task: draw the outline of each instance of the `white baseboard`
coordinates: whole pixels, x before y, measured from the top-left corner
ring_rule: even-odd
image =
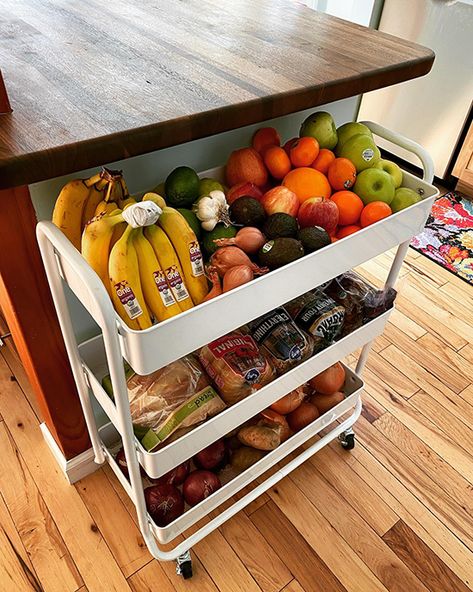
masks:
[[[54,439],[45,423],[41,423],[40,428],[47,443],[53,455],[69,483],[72,484],[101,468],[94,460],[94,453],[92,447],[72,459],[66,460],[62,452]]]

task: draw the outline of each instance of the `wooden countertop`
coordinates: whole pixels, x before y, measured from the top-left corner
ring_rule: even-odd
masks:
[[[426,74],[432,66],[434,53],[424,47],[310,10],[290,0],[115,0],[109,3],[98,0],[3,0],[0,16],[0,63],[14,113],[0,116],[0,188],[31,183],[196,139],[387,86]]]

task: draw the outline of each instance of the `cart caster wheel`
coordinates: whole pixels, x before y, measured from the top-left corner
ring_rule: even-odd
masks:
[[[180,575],[186,580],[191,578],[193,574],[192,561],[188,561],[180,565]]]
[[[355,445],[355,434],[353,433],[344,433],[339,436],[339,440],[341,445],[343,449],[348,450],[350,450],[354,449]]]
[[[193,574],[192,561],[191,556],[189,550],[177,558],[176,567],[176,571],[177,575],[180,575],[186,580],[191,578]]]

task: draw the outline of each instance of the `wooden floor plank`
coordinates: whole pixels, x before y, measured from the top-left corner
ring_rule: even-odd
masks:
[[[394,346],[390,346],[378,354],[375,352],[371,352],[367,362],[366,367],[369,370],[383,381],[388,384],[399,394],[407,398],[411,396],[419,390],[419,386],[416,384],[401,371],[400,367],[396,367],[390,363],[391,359],[385,352]]]
[[[378,535],[346,501],[322,476],[311,463],[305,463],[290,475],[290,478],[311,502],[316,508],[323,508],[324,516],[332,526],[344,539],[390,592],[404,592],[409,589],[418,592],[429,592],[422,584],[396,555],[386,546]]]
[[[280,592],[306,592],[295,578]]]
[[[36,484],[74,562],[89,592],[118,591],[126,591],[130,589],[124,577],[114,559],[106,543],[76,490],[68,484],[42,436],[35,416],[17,383],[9,381],[10,373],[4,361],[0,358],[0,389],[2,393],[0,400],[0,409],[7,427]]]
[[[220,531],[251,574],[263,592],[278,592],[291,581],[292,575],[284,563],[278,556],[245,513],[239,513],[221,527]]]
[[[353,471],[346,461],[346,455],[342,456],[338,454],[330,447],[326,447],[313,456],[309,461],[323,477],[337,492],[340,498],[347,501],[380,536],[386,532],[399,520],[399,516],[388,506],[370,486]]]
[[[353,553],[350,546],[337,532],[324,517],[322,508],[316,508],[290,479],[285,479],[269,492],[270,497],[297,529],[326,565],[335,573],[342,584],[351,592],[368,592],[381,590],[386,591],[387,589],[357,555]]]
[[[149,553],[139,530],[102,470],[99,470],[85,479],[77,482],[75,486],[84,503],[105,539],[117,563],[127,578],[150,561],[152,557]]]
[[[2,469],[0,473],[0,488],[3,498],[40,581],[47,590],[61,592],[74,591],[81,586],[83,582],[74,564],[55,523],[19,452],[3,421],[0,425],[0,449],[2,453]]]
[[[396,306],[393,310],[389,319],[388,328],[391,324],[415,341],[428,333],[426,329],[399,310]],[[389,341],[389,336],[388,338],[385,333],[383,336]]]
[[[333,574],[326,565],[298,531],[279,509],[274,502],[270,501],[264,506],[252,514],[251,519],[270,545],[284,562],[306,592],[348,592],[345,588]]]
[[[412,571],[422,580],[431,592],[444,592],[448,591],[463,592],[470,592],[469,588],[452,572],[412,530],[404,522],[400,521],[382,538]]]

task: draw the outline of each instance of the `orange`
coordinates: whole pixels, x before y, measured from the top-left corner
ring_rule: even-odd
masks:
[[[254,134],[252,140],[252,147],[258,152],[263,155],[265,151],[268,147],[275,146],[280,146],[280,138],[279,134],[275,128],[271,127],[264,127],[258,129]]]
[[[263,160],[270,173],[274,178],[279,180],[283,179],[292,168],[290,160],[284,148],[277,146],[274,146],[267,148],[264,154]]]
[[[333,190],[338,191],[350,189],[354,185],[356,178],[356,167],[348,158],[336,158],[329,166],[327,176]]]
[[[384,202],[380,201],[376,201],[368,204],[364,207],[360,217],[360,223],[363,228],[391,215],[392,211],[389,205]]]
[[[354,224],[351,225],[343,226],[339,228],[335,236],[339,239],[341,239],[354,233],[361,229],[361,226]]]
[[[287,140],[283,147],[286,152],[289,157],[290,155],[290,151],[292,147],[299,139],[298,137],[297,137]]]
[[[362,211],[364,207],[364,205],[360,197],[351,191],[344,190],[332,194],[331,199],[337,204],[339,211],[339,224],[342,226],[350,225],[358,223]]]
[[[290,151],[290,157],[292,164],[296,167],[309,167],[318,155],[319,151],[319,145],[316,139],[312,137],[302,137],[292,144]]]
[[[314,161],[311,166],[315,169],[321,172],[326,175],[328,171],[329,165],[336,159],[335,155],[332,151],[325,148],[321,148],[318,155]]]
[[[291,170],[284,178],[282,184],[287,187],[296,194],[301,203],[306,200],[312,197],[322,197],[329,198],[331,193],[331,187],[325,175],[312,168],[306,167],[302,167]]]

